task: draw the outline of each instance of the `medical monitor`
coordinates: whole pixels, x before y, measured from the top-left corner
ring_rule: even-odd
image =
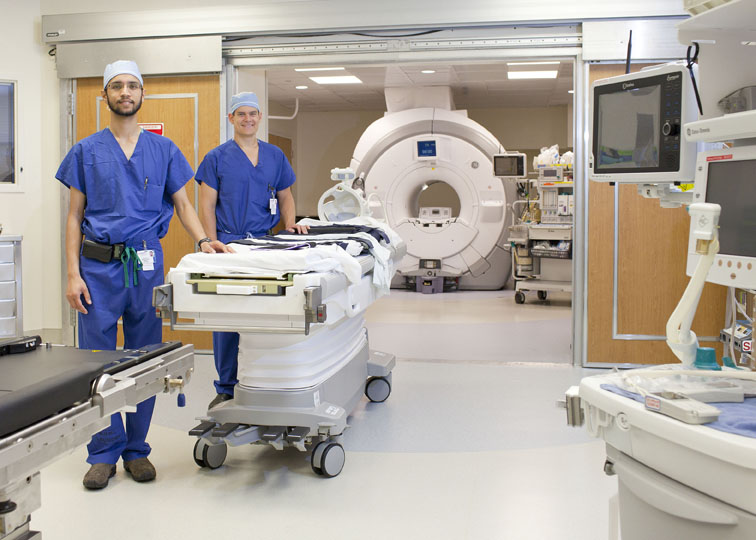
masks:
[[[634,73],[595,81],[591,89],[591,134],[589,168],[589,177],[593,181],[644,184],[694,181],[696,144],[686,141],[683,125],[697,119],[697,104],[687,68],[682,63],[672,63]]]
[[[699,153],[697,162],[695,184],[693,197],[695,202],[715,203],[721,205],[721,213],[719,217],[719,251],[707,276],[707,281],[723,285],[756,290],[756,146],[747,146]],[[687,270],[688,276],[692,274],[700,257],[695,253],[696,243],[691,232],[689,239]]]
[[[513,152],[504,154],[497,154],[493,156],[494,176],[502,178],[517,179],[523,179],[527,177],[526,155],[518,152]]]

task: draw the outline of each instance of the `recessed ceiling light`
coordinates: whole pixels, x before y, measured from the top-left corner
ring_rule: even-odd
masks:
[[[422,70],[421,73],[426,74],[433,74],[437,72],[434,70],[426,69],[428,70]]]
[[[294,87],[298,90],[304,90],[308,89],[308,86],[304,85],[301,85]]]
[[[508,71],[507,75],[509,79],[549,79],[556,78],[558,72],[555,70],[551,71]]]
[[[346,69],[343,67],[319,67],[315,68],[295,68],[295,72],[305,72],[326,71],[342,71]]]
[[[508,62],[507,64],[508,66],[531,65],[559,65],[561,61],[527,61],[525,62]]]
[[[359,84],[363,82],[360,79],[352,75],[347,76],[335,76],[313,77],[309,77],[310,79],[318,84],[326,85],[329,84]]]

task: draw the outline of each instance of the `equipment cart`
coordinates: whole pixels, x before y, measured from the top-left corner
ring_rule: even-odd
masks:
[[[531,210],[532,201],[518,201],[512,206],[528,203],[528,209],[518,221],[509,228],[509,240],[513,259],[512,270],[515,283],[515,302],[522,305],[526,300],[525,292],[536,291],[540,300],[546,300],[549,291],[572,292],[572,218],[574,205],[572,173],[569,168],[558,166],[540,167],[538,182],[539,198],[537,202],[540,212]]]

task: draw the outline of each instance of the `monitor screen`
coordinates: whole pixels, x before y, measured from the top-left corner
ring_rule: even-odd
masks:
[[[593,83],[591,93],[589,178],[595,181],[646,184],[692,181],[695,177],[696,143],[687,140],[683,126],[697,119],[698,111],[690,77],[685,67],[679,63],[671,63],[638,72],[599,80]]]
[[[494,155],[494,176],[501,177],[521,177],[525,175],[525,154],[513,154],[511,155]]]
[[[436,140],[421,140],[417,142],[417,153],[418,157],[437,157]]]
[[[654,168],[659,167],[661,91],[659,84],[600,95],[598,97],[597,115],[598,113],[596,168],[600,170]]]
[[[706,191],[706,202],[720,204],[722,213],[719,218],[719,254],[744,257],[756,257],[756,158],[747,160],[724,160],[709,163]]]

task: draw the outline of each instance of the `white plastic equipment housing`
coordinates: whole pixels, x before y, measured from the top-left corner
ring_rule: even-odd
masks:
[[[729,253],[719,252],[715,257],[706,277],[707,282],[723,285],[748,289],[756,288],[756,258]],[[699,153],[696,168],[696,175],[693,193],[693,200],[697,202],[706,202],[707,190],[709,181],[708,174],[709,167],[713,164],[742,161],[756,162],[756,145],[730,148]],[[701,255],[696,252],[696,245],[700,235],[692,226],[688,244],[687,274],[692,276],[696,268]],[[750,220],[741,218],[735,220],[737,228],[742,228],[745,232],[740,234],[752,234],[753,227]],[[746,201],[750,200],[756,192],[756,177],[750,186],[739,186],[746,189],[740,194]],[[728,221],[733,225],[728,212],[733,210],[726,207],[721,207],[722,216],[718,220],[719,227]],[[732,234],[732,231],[721,229],[719,233],[725,235]]]
[[[397,268],[404,275],[424,275],[419,268],[420,259],[441,259],[440,276],[479,276],[492,269],[491,258],[506,245],[506,226],[509,222],[507,203],[515,200],[515,187],[493,176],[492,156],[503,152],[498,140],[479,124],[469,119],[464,112],[432,108],[416,108],[389,114],[370,125],[358,142],[350,166],[358,174],[364,174],[366,191],[374,217],[385,220],[406,241],[408,253]],[[435,182],[445,182],[456,192],[460,203],[460,215],[434,226],[423,225],[418,218],[418,200],[423,187]],[[435,140],[436,156],[432,159],[417,159],[417,141]],[[509,256],[497,261],[495,271],[502,281],[492,286],[503,286],[509,273]]]

